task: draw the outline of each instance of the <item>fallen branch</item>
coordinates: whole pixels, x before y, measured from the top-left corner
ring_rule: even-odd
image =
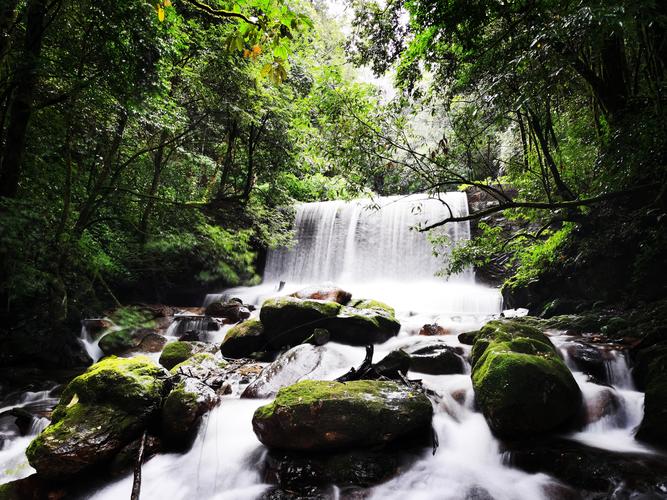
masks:
[[[139,500],[140,496],[141,484],[141,470],[144,454],[146,437],[147,433],[144,431],[141,438],[136,461],[134,469],[134,475],[131,496],[131,500]]]

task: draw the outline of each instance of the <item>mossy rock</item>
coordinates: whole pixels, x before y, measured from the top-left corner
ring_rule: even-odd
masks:
[[[401,325],[397,320],[384,309],[360,308],[344,306],[336,317],[326,321],[326,328],[331,332],[331,340],[345,344],[361,346],[371,344],[382,343],[399,333]]]
[[[636,435],[637,439],[667,449],[667,426],[665,425],[667,421],[667,354],[663,354],[655,358],[650,362],[648,370],[644,406],[644,415]]]
[[[354,301],[347,305],[356,309],[367,310],[372,310],[381,312],[390,317],[395,317],[396,313],[394,308],[383,302],[372,299],[358,299]]]
[[[260,313],[260,318],[268,344],[271,348],[276,349],[286,346],[292,346],[300,344],[312,335],[314,329],[320,327],[328,328],[326,320],[335,317],[343,306],[333,301],[304,300],[288,296],[268,299],[263,303]]]
[[[134,328],[125,328],[108,333],[101,338],[99,342],[99,347],[105,355],[117,355],[126,354],[134,352],[159,352],[167,342],[166,338],[158,334],[152,329],[142,328],[138,329]]]
[[[199,378],[205,377],[204,373],[209,372],[220,372],[226,368],[228,364],[225,360],[217,358],[214,354],[207,352],[202,352],[193,355],[184,361],[173,367],[169,372],[174,375],[184,371],[190,375]]]
[[[111,357],[99,362],[69,383],[62,395],[59,403],[54,410],[51,423],[29,446],[26,453],[29,462],[41,476],[57,478],[68,477],[79,473],[89,467],[108,461],[141,431],[160,406],[163,393],[165,372],[145,357],[127,359]]]
[[[194,355],[203,352],[208,352],[214,354],[217,350],[216,346],[204,342],[190,341],[176,341],[166,345],[159,359],[160,364],[167,369],[171,369],[178,364],[185,361]]]
[[[265,350],[266,348],[267,340],[264,334],[264,328],[260,320],[251,319],[243,322],[229,329],[220,347],[221,354],[228,358],[236,359],[250,356],[253,353]]]
[[[472,354],[473,364],[472,378],[476,401],[493,432],[501,437],[524,438],[555,430],[573,421],[579,413],[582,402],[582,395],[576,382],[547,337],[535,328],[516,321],[492,321],[483,327],[474,345]]]
[[[343,383],[324,381],[303,381],[280,390],[273,403],[257,408],[253,418],[253,429],[262,443],[271,448],[290,450],[324,450],[367,447],[388,443],[411,434],[429,432],[432,414],[432,404],[422,392],[393,382],[383,381],[360,380]]]
[[[468,332],[464,332],[458,335],[458,339],[461,344],[469,345],[473,346],[479,334],[479,331],[470,331]]]
[[[187,379],[180,382],[174,387],[165,400],[162,410],[161,419],[161,436],[166,445],[173,449],[185,449],[190,445],[195,436],[201,422],[201,417],[219,402],[219,398],[215,391],[203,382],[196,379]]]

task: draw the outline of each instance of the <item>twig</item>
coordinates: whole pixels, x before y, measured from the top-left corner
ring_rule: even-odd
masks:
[[[144,431],[141,438],[138,452],[134,470],[134,475],[131,496],[131,500],[139,500],[140,496],[141,484],[141,470],[144,454],[145,445],[146,437],[147,433]]]

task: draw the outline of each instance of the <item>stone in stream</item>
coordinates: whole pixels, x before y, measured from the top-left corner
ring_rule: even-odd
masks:
[[[221,354],[228,358],[236,359],[245,357],[249,357],[253,353],[266,350],[267,346],[267,339],[264,333],[264,328],[262,324],[259,320],[249,319],[238,324],[229,329],[220,347]]]
[[[266,300],[260,312],[260,317],[269,346],[274,349],[280,349],[281,347],[299,345],[311,337],[315,329],[322,328],[329,331],[332,341],[353,345],[365,345],[384,342],[397,334],[400,329],[400,324],[394,317],[392,308],[378,301],[360,300],[353,302],[353,306],[344,306],[332,301],[322,301],[292,297],[279,297]]]
[[[472,379],[476,402],[494,433],[502,437],[525,438],[555,430],[573,422],[580,413],[582,402],[582,394],[572,375],[547,337],[540,331],[520,321],[496,321],[488,322],[481,330],[472,348]]]
[[[606,357],[604,351],[600,348],[582,343],[578,342],[567,346],[566,351],[568,356],[575,366],[584,373],[592,377],[596,380],[603,383],[609,383],[606,365]]]
[[[347,304],[350,300],[352,296],[350,293],[333,285],[323,285],[319,286],[313,286],[298,291],[292,294],[291,296],[301,299],[310,299],[336,302],[343,305]]]
[[[60,479],[75,475],[93,466],[105,463],[112,459],[119,450],[138,436],[157,412],[162,400],[165,372],[147,357],[139,356],[127,359],[112,357],[105,359],[90,367],[86,372],[72,380],[65,389],[58,404],[54,410],[51,424],[29,444],[26,454],[29,462],[42,477]]]
[[[258,408],[253,417],[253,429],[261,442],[270,448],[307,451],[359,448],[381,445],[412,435],[429,432],[433,410],[429,399],[419,390],[390,381],[358,380],[344,383],[324,381],[303,381],[280,390],[272,403]]]
[[[437,336],[448,335],[450,332],[442,326],[435,324],[424,324],[417,335],[424,336]]]
[[[465,373],[465,362],[462,356],[463,352],[461,348],[457,348],[440,343],[426,345],[418,344],[405,350],[410,355],[410,370],[417,372],[436,375],[453,374],[458,374]]]
[[[530,473],[546,473],[579,490],[582,494],[581,498],[664,498],[667,487],[667,463],[662,456],[643,453],[622,453],[591,447],[581,443],[557,437],[546,437],[536,440],[505,443],[509,457],[509,464]]]
[[[166,345],[159,358],[159,363],[164,367],[169,370],[175,366],[185,361],[194,355],[199,353],[206,352],[213,354],[218,350],[216,346],[204,342],[192,341],[176,341]]]
[[[279,389],[293,384],[305,378],[312,378],[320,365],[323,354],[322,348],[307,344],[302,344],[283,353],[272,363],[264,368],[257,378],[245,389],[241,397],[246,398],[267,398],[275,396]]]
[[[134,328],[130,327],[110,332],[103,336],[99,342],[99,347],[105,355],[123,355],[135,352],[160,352],[168,340],[151,328]]]
[[[250,318],[250,310],[238,300],[231,300],[227,302],[214,302],[208,305],[203,313],[207,316],[225,319],[232,323],[235,323]]]
[[[667,449],[667,353],[653,359],[649,365],[646,380],[646,388],[644,404],[644,415],[636,434],[636,438],[645,442]]]
[[[605,417],[618,414],[618,412],[621,408],[621,403],[617,395],[612,389],[605,388],[591,396],[586,398],[585,403],[585,423],[590,424],[598,421]]]
[[[164,401],[161,414],[161,436],[166,446],[172,449],[182,450],[187,448],[194,438],[201,422],[202,416],[219,403],[221,395],[229,391],[229,386],[225,383],[226,373],[224,369],[227,364],[224,360],[216,359],[211,353],[198,353],[172,368],[171,372],[175,378],[173,387]]]
[[[458,339],[461,344],[468,345],[473,345],[476,339],[479,334],[479,331],[472,331],[468,332],[464,332],[458,335]]]

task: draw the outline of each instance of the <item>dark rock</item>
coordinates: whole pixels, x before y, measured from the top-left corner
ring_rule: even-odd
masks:
[[[282,354],[272,363],[263,369],[259,375],[245,390],[242,395],[243,398],[267,398],[275,396],[279,389],[294,384],[300,380],[307,378],[318,368],[322,358],[322,348],[307,344],[302,344],[291,349]]]
[[[603,383],[609,383],[607,370],[605,365],[606,357],[602,349],[591,345],[580,343],[575,343],[567,346],[566,351],[569,358],[580,371],[592,377],[596,380]]]
[[[270,448],[310,451],[372,446],[387,443],[412,434],[429,432],[433,407],[427,397],[421,392],[393,382],[360,380],[345,383],[322,381],[303,381],[280,390],[274,402],[268,405],[258,408],[253,417],[253,429],[261,442]]]
[[[267,339],[264,333],[264,328],[261,322],[258,320],[251,319],[234,326],[227,333],[220,347],[220,351],[225,357],[234,359],[247,357],[256,352],[265,350],[267,346]]]
[[[29,462],[42,477],[61,479],[77,474],[92,466],[107,462],[128,443],[135,439],[160,407],[164,385],[163,378],[164,372],[147,358],[140,356],[129,359],[110,357],[96,364],[69,383],[53,413],[51,424],[31,442],[26,452]]]
[[[325,344],[330,340],[331,336],[330,332],[326,329],[322,328],[315,328],[312,335],[306,341],[306,342],[317,346],[321,346]]]
[[[234,323],[250,318],[250,310],[241,303],[234,301],[230,301],[225,303],[221,302],[214,302],[208,305],[203,313],[207,316],[219,318],[224,318],[230,322]]]
[[[113,459],[109,465],[109,472],[115,476],[121,476],[133,470],[136,464],[141,440],[141,436],[122,448],[119,452]],[[144,461],[146,461],[156,454],[163,450],[162,442],[159,437],[147,433],[144,445]]]
[[[406,350],[410,357],[410,370],[417,372],[437,375],[448,374],[456,374],[465,373],[465,361],[461,356],[462,350],[441,343],[423,346],[417,345]]]
[[[326,487],[332,485],[343,487],[347,486],[368,487],[375,485],[387,480],[396,474],[404,461],[399,453],[383,450],[356,450],[324,454],[289,452],[270,450],[265,459],[265,475],[267,480],[285,490],[303,493],[309,493],[313,487]]]
[[[66,485],[51,481],[46,480],[37,474],[31,476],[0,485],[0,500],[58,500],[63,498],[67,498],[68,491]]]
[[[107,318],[91,318],[82,320],[82,326],[94,337],[95,337],[102,332],[114,326],[112,321]]]
[[[293,293],[291,296],[301,299],[310,299],[336,302],[343,305],[347,304],[350,300],[352,296],[350,293],[335,286],[331,285],[324,285],[322,286],[315,286],[306,288]]]
[[[667,427],[664,422],[667,422],[667,354],[654,358],[649,365],[647,377],[644,405],[644,415],[636,434],[636,438],[643,441],[663,448],[667,448]]]
[[[439,325],[435,324],[426,324],[419,330],[419,335],[424,336],[437,336],[446,335],[450,334],[450,331]]]
[[[619,399],[615,392],[613,390],[605,388],[599,392],[593,397],[585,400],[586,418],[585,424],[591,424],[605,417],[617,414],[621,406]]]
[[[465,345],[473,345],[477,336],[478,336],[479,332],[480,331],[471,331],[469,332],[465,332],[458,335],[458,338],[459,342]]]
[[[379,378],[397,379],[397,374],[406,375],[410,368],[411,360],[410,356],[403,350],[397,350],[391,352],[380,361],[372,366],[373,369]]]
[[[260,311],[260,319],[264,329],[264,333],[271,348],[278,349],[285,346],[294,346],[302,343],[311,336],[315,328],[329,328],[326,320],[336,317],[342,306],[335,302],[329,301],[303,300],[293,297],[279,297],[269,299],[264,302]]]
[[[476,401],[494,434],[504,437],[527,437],[551,431],[573,423],[580,412],[582,397],[579,387],[547,337],[537,329],[518,321],[491,321],[481,329],[472,350],[472,378]]]
[[[159,363],[167,369],[170,369],[179,364],[185,361],[194,355],[199,353],[206,352],[213,354],[218,350],[216,346],[202,342],[176,341],[166,345],[159,359]]]
[[[0,328],[0,367],[18,367],[22,368],[31,367],[37,367],[41,370],[48,368],[80,368],[92,365],[92,360],[85,350],[78,336],[79,332],[68,330],[57,330],[36,325],[29,324],[19,332]]]
[[[663,498],[667,487],[667,462],[663,457],[647,454],[618,453],[588,446],[564,439],[548,438],[539,441],[533,440],[508,445],[511,465],[532,473],[540,472],[549,474],[569,485],[584,491],[609,494],[603,498]],[[640,493],[646,496],[633,496],[632,493]]]
[[[667,357],[667,341],[664,341],[639,350],[634,353],[634,363],[632,371],[633,379],[636,385],[639,390],[645,390],[648,381],[649,367],[653,361],[663,357]]]
[[[122,355],[134,352],[160,352],[168,340],[161,335],[157,334],[155,330],[146,328],[125,328],[110,332],[100,339],[99,346],[102,351],[105,355]]]

